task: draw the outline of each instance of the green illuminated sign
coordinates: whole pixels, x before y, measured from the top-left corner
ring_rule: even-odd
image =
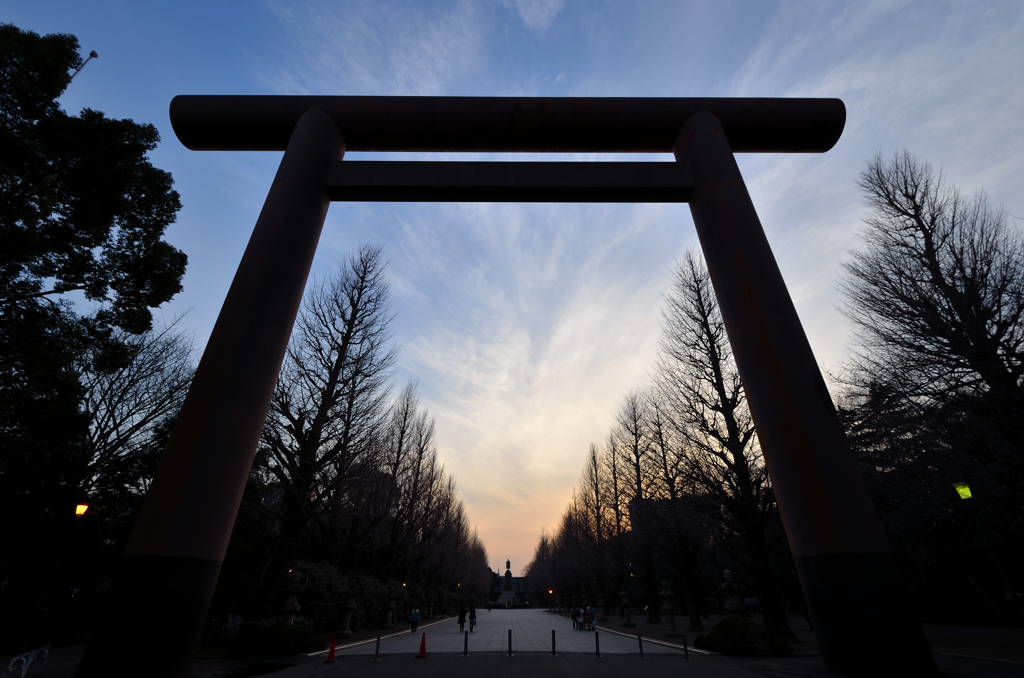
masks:
[[[968,484],[964,483],[955,483],[953,486],[959,497],[964,500],[971,499],[972,495]]]

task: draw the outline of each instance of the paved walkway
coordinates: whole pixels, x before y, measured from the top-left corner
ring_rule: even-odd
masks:
[[[508,631],[512,630],[512,652],[551,652],[552,630],[556,631],[556,652],[561,653],[595,653],[595,632],[574,630],[570,620],[558,617],[536,609],[507,610],[503,608],[488,612],[484,609],[478,610],[475,632],[469,634],[469,652],[508,652]],[[464,635],[458,631],[457,619],[453,619],[410,633],[381,640],[380,654],[398,654],[415,655],[419,650],[422,634],[426,634],[427,653],[463,653]],[[637,639],[599,631],[600,654],[640,654]],[[338,655],[375,654],[375,641],[340,649]],[[645,642],[644,654],[657,654],[661,653],[682,654],[677,650]]]
[[[678,653],[659,653],[644,643],[646,660],[640,661],[634,639],[617,637],[605,632],[600,633],[602,658],[596,658],[590,645],[594,633],[572,630],[570,622],[538,611],[514,611],[509,618],[505,610],[488,613],[484,609],[479,618],[482,623],[472,638],[469,657],[462,657],[457,624],[450,619],[426,628],[430,657],[417,660],[411,646],[418,650],[419,635],[404,634],[393,640],[382,641],[382,649],[410,642],[403,654],[383,654],[380,661],[374,661],[370,644],[370,654],[354,654],[354,647],[339,655],[337,663],[324,664],[325,655],[240,660],[224,658],[199,659],[188,673],[189,678],[228,678],[232,676],[265,674],[270,678],[389,678],[412,675],[428,678],[619,678],[640,674],[647,678],[822,678],[828,676],[820,657],[798,656],[748,659],[691,653],[689,662]],[[498,629],[504,616],[526,640],[529,626],[535,627],[534,635],[544,634],[549,641],[551,628],[557,629],[558,657],[551,657],[549,645],[541,651],[517,651],[514,639],[512,657],[500,652],[473,649],[479,632],[483,644],[485,624]],[[942,678],[1019,678],[1023,674],[1019,663],[939,655],[936,659]],[[46,678],[72,678],[84,647],[55,648],[46,669]],[[605,650],[616,642],[613,638],[625,641],[627,652],[616,654]],[[585,653],[563,649],[563,637],[566,644],[577,641],[586,647]],[[160,662],[159,643],[154,643],[153,662]],[[457,651],[442,651],[444,643],[457,646]],[[0,671],[7,666],[10,657],[0,660]]]

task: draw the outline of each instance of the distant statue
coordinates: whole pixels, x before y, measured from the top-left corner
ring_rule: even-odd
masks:
[[[506,562],[506,570],[510,570],[510,560],[507,559]]]

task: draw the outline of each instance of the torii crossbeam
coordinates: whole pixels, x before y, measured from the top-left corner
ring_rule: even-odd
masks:
[[[845,123],[845,106],[838,99],[365,97],[180,96],[171,101],[171,121],[182,144],[194,150],[284,150],[283,157],[123,556],[105,619],[89,644],[76,676],[183,676],[195,652],[330,201],[688,202],[720,306],[826,666],[841,675],[935,675],[935,665],[827,389],[734,158],[734,152],[825,152],[838,141]],[[345,150],[389,152],[673,153],[677,162],[342,162]],[[153,640],[159,642],[159,661],[147,660]]]

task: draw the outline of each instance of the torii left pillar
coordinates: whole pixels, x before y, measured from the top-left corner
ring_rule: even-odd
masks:
[[[225,553],[329,205],[323,182],[330,164],[344,157],[345,143],[334,122],[320,109],[306,111],[296,124],[272,186],[230,288],[165,451],[122,558],[109,603],[76,671],[76,678],[184,676],[199,643]]]

